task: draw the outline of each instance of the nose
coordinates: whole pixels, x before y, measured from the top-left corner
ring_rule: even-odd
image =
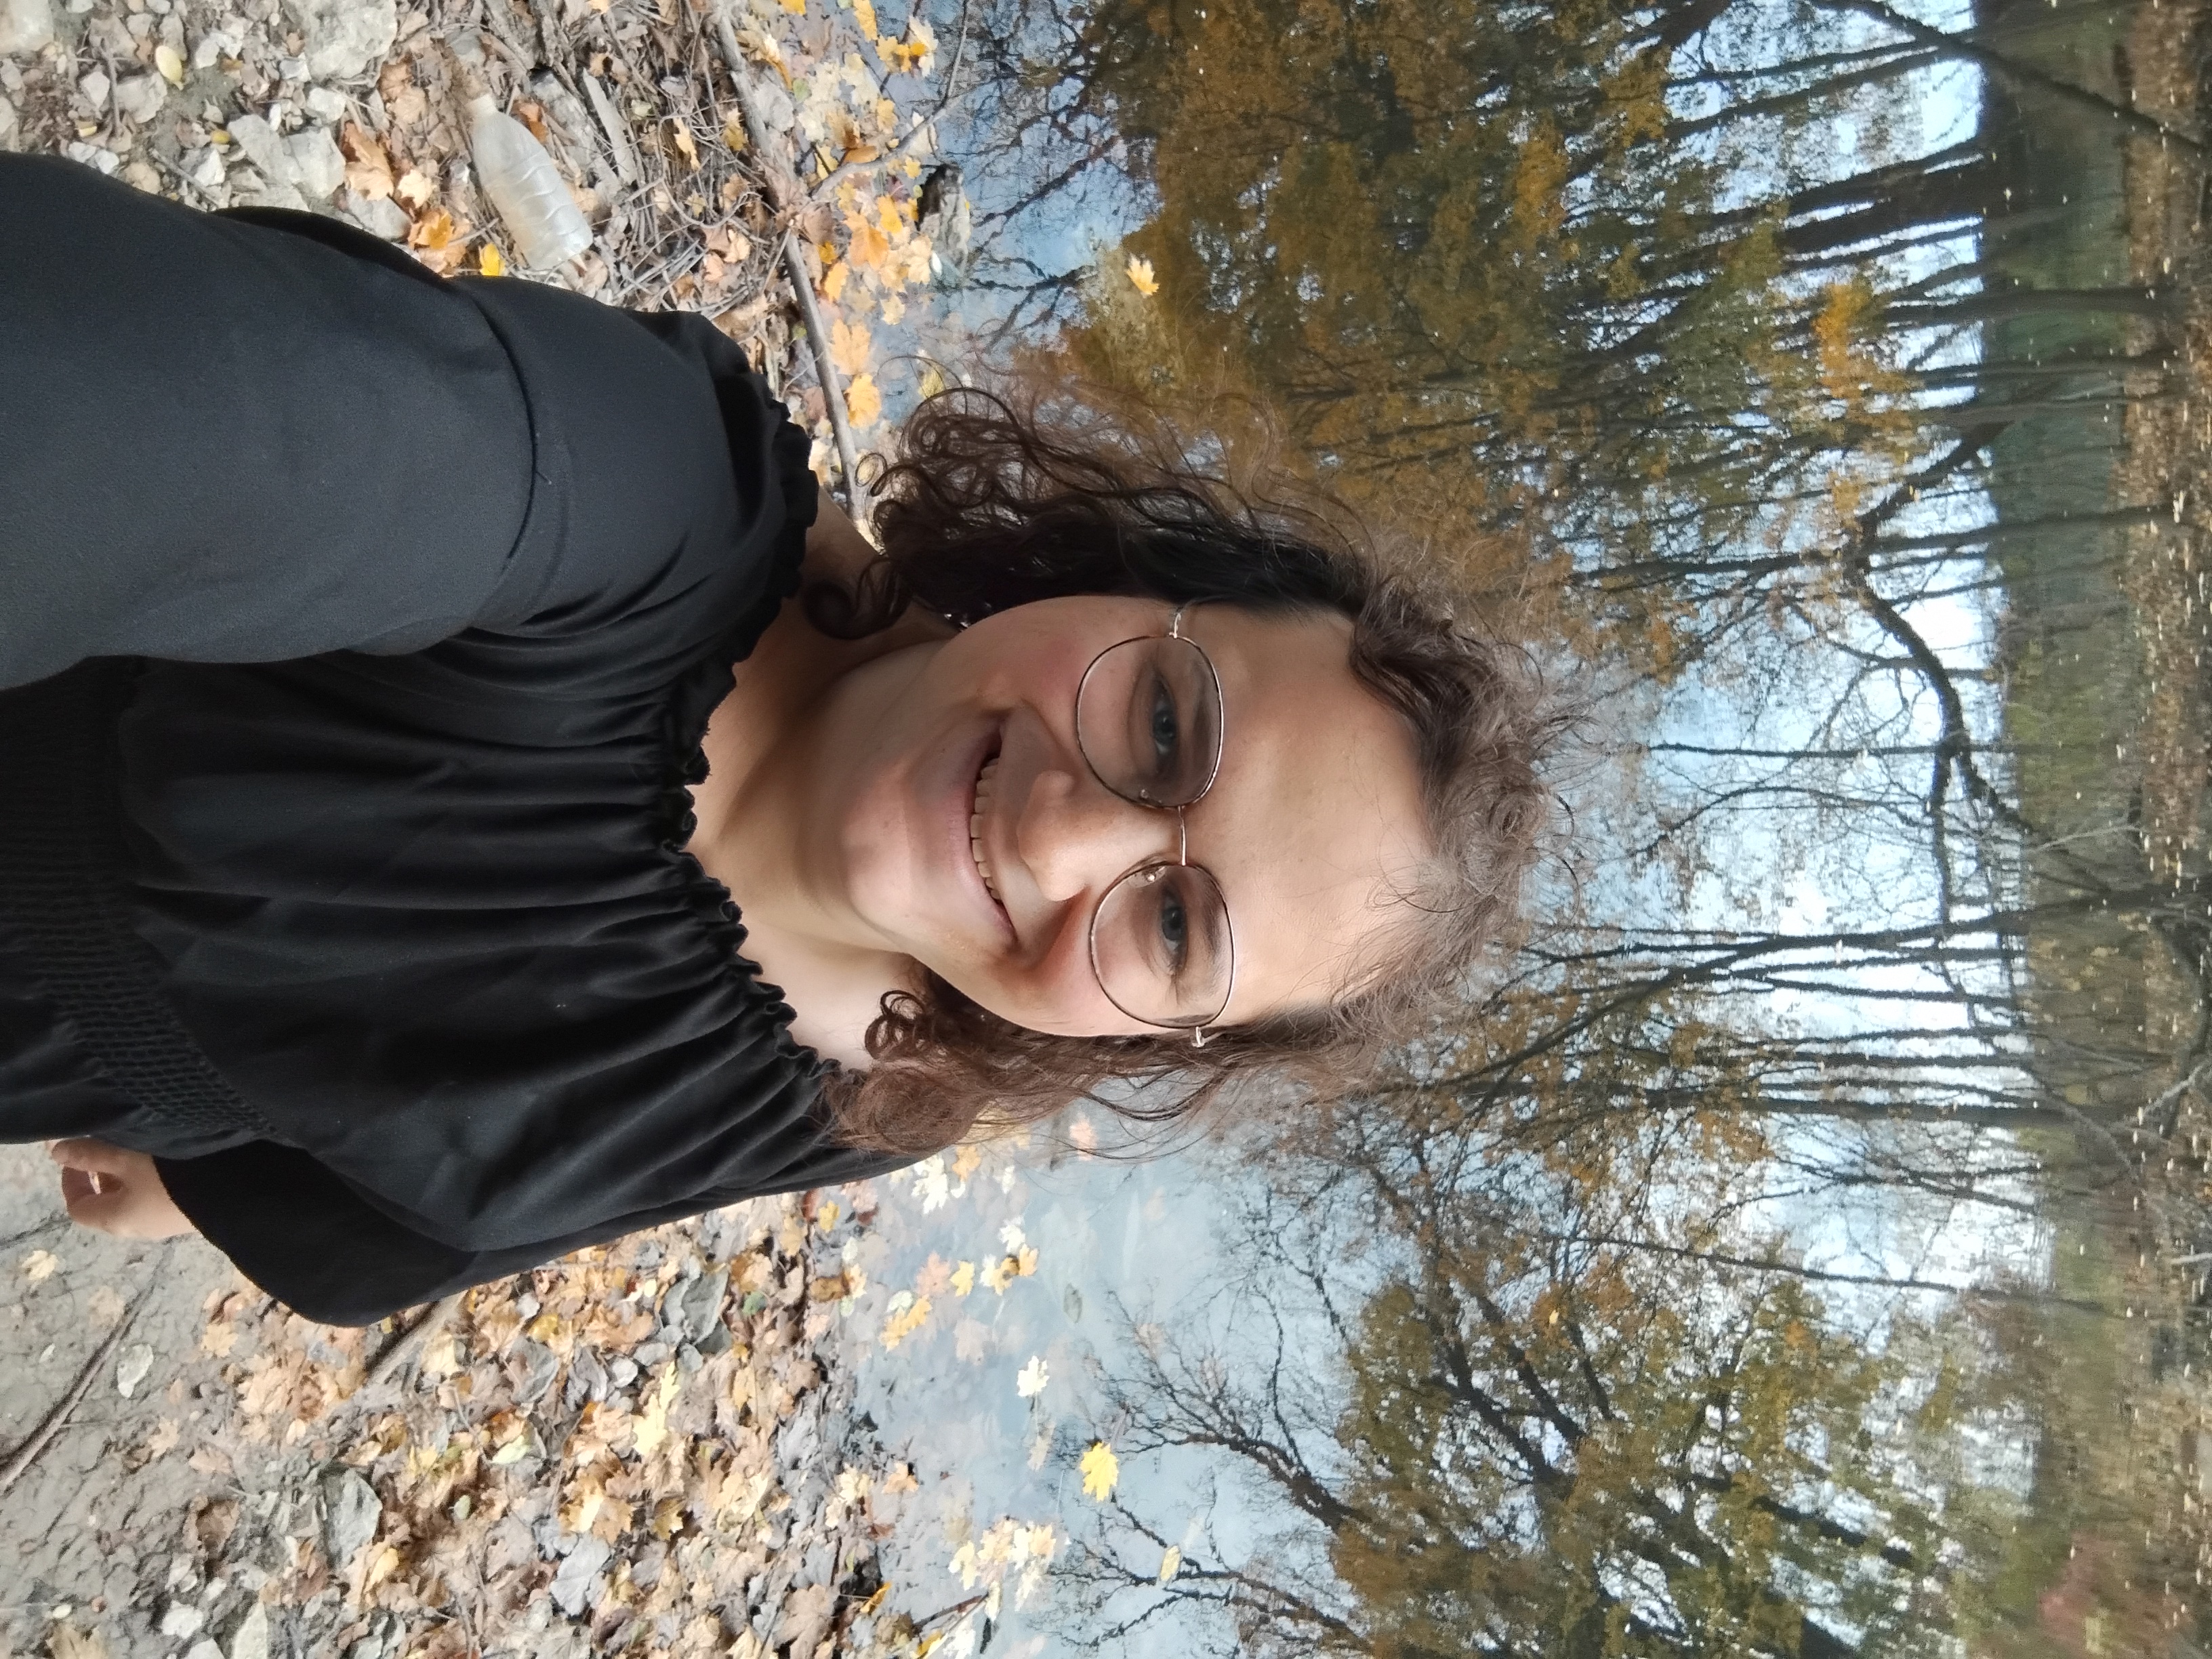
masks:
[[[1148,860],[1174,856],[1176,844],[1175,815],[1136,805],[1113,794],[1090,775],[1049,769],[1036,775],[1014,826],[1014,846],[1043,898],[1061,904],[1094,889],[1101,891],[1126,872]]]

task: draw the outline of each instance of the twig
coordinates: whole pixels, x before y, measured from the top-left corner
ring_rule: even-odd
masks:
[[[591,106],[607,137],[612,162],[620,182],[634,185],[640,177],[640,167],[622,126],[621,119],[610,98],[595,76],[586,68],[578,76]]]
[[[412,1364],[431,1339],[449,1322],[460,1306],[465,1292],[458,1292],[444,1297],[432,1305],[427,1312],[380,1353],[364,1371],[361,1391],[392,1377]]]
[[[847,511],[865,533],[872,513],[870,493],[860,477],[857,449],[846,413],[842,380],[831,360],[829,338],[804,257],[790,228],[786,229],[779,252],[790,277],[802,313],[843,471]],[[718,4],[713,14],[716,40],[726,64],[750,144],[759,161],[763,188],[781,214],[789,216],[802,205],[796,180],[774,164],[770,136],[750,88],[750,71],[724,9]]]
[[[165,1244],[151,1276],[113,1329],[82,1367],[66,1394],[0,1467],[0,1495],[5,1494],[58,1434],[135,1322],[155,1285],[166,1281],[165,1270],[172,1246]]]

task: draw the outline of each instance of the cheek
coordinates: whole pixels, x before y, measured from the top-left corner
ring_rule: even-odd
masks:
[[[1149,1029],[1129,1019],[1106,1000],[1089,964],[1086,928],[1079,918],[1058,935],[1043,957],[1031,963],[1001,957],[981,962],[921,960],[935,973],[991,1012],[1024,1028],[1059,1035],[1086,1036],[1136,1034]]]

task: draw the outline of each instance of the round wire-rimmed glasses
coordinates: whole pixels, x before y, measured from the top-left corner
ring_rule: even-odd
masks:
[[[1090,922],[1089,947],[1093,973],[1108,1000],[1123,1014],[1152,1026],[1188,1032],[1199,1048],[1229,1004],[1235,977],[1234,944],[1225,899],[1212,873],[1188,860],[1186,811],[1210,789],[1220,765],[1224,721],[1220,678],[1202,648],[1181,633],[1188,604],[1174,611],[1165,635],[1131,638],[1109,646],[1091,662],[1078,687],[1075,726],[1078,745],[1096,779],[1115,795],[1134,805],[1176,814],[1178,843],[1175,858],[1148,860],[1121,876],[1102,896]]]

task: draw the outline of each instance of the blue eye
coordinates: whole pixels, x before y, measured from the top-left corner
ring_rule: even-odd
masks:
[[[1179,745],[1179,720],[1171,694],[1164,680],[1154,679],[1152,704],[1149,726],[1156,764],[1162,774],[1172,771]]]
[[[1160,935],[1175,971],[1180,971],[1188,954],[1189,941],[1189,917],[1182,899],[1170,887],[1164,890],[1158,919]]]

